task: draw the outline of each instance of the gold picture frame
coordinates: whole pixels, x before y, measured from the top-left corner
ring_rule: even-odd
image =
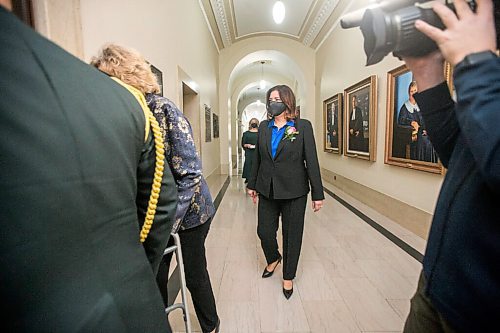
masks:
[[[376,160],[377,105],[377,78],[375,74],[345,89],[343,97],[344,111],[344,132],[343,141],[344,155],[350,157],[358,158],[372,161]]]
[[[392,70],[387,73],[387,97],[386,120],[385,157],[384,162],[386,164],[434,173],[440,174],[444,174],[444,168],[439,159],[427,135],[424,122],[419,109],[415,101],[410,98],[410,90],[413,93],[418,90],[418,86],[413,83],[413,75],[405,64]],[[444,74],[448,84],[451,84],[452,68],[447,64],[444,69]]]
[[[343,114],[342,93],[339,93],[323,101],[323,143],[324,151],[340,155],[342,153],[343,133]]]

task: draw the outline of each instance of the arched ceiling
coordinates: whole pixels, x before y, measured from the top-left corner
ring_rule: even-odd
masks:
[[[272,50],[263,50],[249,54],[240,61],[234,68],[230,77],[229,84],[232,94],[236,93],[238,114],[240,114],[246,106],[259,100],[265,104],[265,94],[269,88],[277,84],[289,84],[291,87],[297,79],[297,75],[299,71],[297,66],[290,57],[278,51]],[[264,88],[260,87],[260,80],[264,80],[266,84]]]
[[[281,0],[285,6],[286,13],[284,21],[280,24],[275,23],[272,16],[272,8],[276,1],[272,0],[200,0],[211,30],[219,50],[229,46],[242,39],[260,36],[282,36],[298,41],[314,49],[323,40],[334,23],[330,19],[340,0]]]

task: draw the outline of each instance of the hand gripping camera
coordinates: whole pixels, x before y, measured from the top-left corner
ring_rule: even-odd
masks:
[[[397,57],[401,58],[407,56],[417,57],[425,55],[437,49],[437,45],[430,39],[416,29],[414,25],[416,20],[420,19],[430,24],[439,28],[445,28],[440,19],[430,6],[430,1],[400,0],[378,0],[372,5],[361,9],[346,15],[341,19],[341,27],[345,29],[356,27],[360,27],[364,38],[364,48],[367,59],[367,66],[375,64],[379,62],[387,55],[391,52]],[[471,9],[475,11],[476,4],[473,0],[468,2]],[[446,5],[454,11],[454,6],[446,1]]]

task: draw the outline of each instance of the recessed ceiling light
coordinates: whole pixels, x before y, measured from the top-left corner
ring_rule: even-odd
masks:
[[[273,18],[276,24],[281,24],[283,21],[285,17],[285,7],[282,1],[278,1],[274,4],[273,9]]]

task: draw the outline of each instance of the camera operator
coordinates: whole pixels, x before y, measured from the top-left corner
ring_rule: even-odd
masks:
[[[500,61],[494,52],[497,47],[492,0],[478,0],[476,14],[472,11],[464,0],[455,0],[456,14],[441,3],[434,3],[433,8],[445,25],[445,29],[441,30],[422,21],[416,21],[415,27],[436,42],[441,50],[419,58],[404,58],[419,86],[420,93],[414,95],[423,113],[429,136],[443,164],[448,170],[439,196],[427,245],[422,272],[416,293],[411,302],[411,308],[403,332],[489,332],[499,330],[500,298]],[[445,59],[454,66],[454,82],[457,94],[457,103],[453,101],[443,77],[443,63]]]

